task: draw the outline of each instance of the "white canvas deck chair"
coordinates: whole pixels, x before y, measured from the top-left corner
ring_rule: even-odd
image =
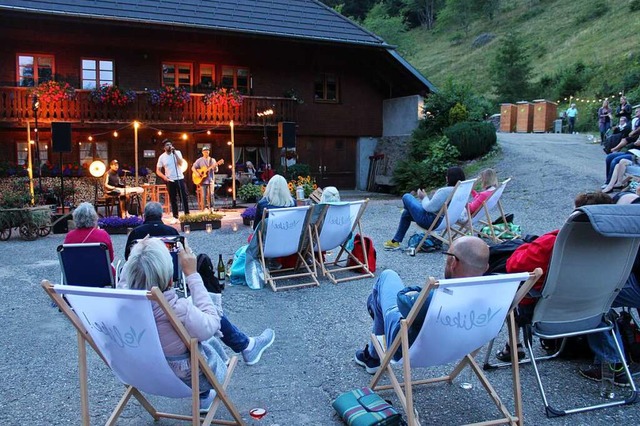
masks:
[[[535,308],[531,325],[525,328],[525,346],[530,357],[547,416],[558,416],[635,402],[637,395],[635,384],[625,363],[625,373],[630,384],[630,394],[624,398],[577,408],[563,409],[552,406],[546,396],[537,364],[538,358],[532,356],[532,336],[548,339],[563,338],[600,332],[610,333],[613,338],[619,358],[625,360],[613,329],[613,324],[605,317],[613,302],[629,276],[640,244],[640,207],[633,205],[592,205],[579,208],[570,216],[558,234],[542,295]],[[598,399],[598,387],[594,386],[594,397]],[[579,390],[584,394],[584,387]]]
[[[61,270],[63,284],[71,285],[95,287],[114,287],[118,279],[114,275],[107,245],[103,243],[78,243],[76,244],[62,244],[57,247],[57,252]]]
[[[541,275],[541,269],[530,273],[524,273],[441,280],[430,279],[406,318],[401,321],[401,327],[397,335],[385,351],[377,337],[372,335],[373,344],[381,360],[380,367],[369,385],[373,390],[394,389],[405,411],[409,426],[415,426],[420,424],[414,405],[413,395],[414,385],[442,382],[451,383],[468,365],[476,375],[503,416],[499,419],[480,423],[484,425],[495,424],[523,424],[522,406],[517,351],[512,352],[513,363],[512,372],[515,415],[510,413],[474,358],[479,349],[498,334],[505,319],[509,316],[509,339],[512,345],[516,342],[516,329],[513,309]],[[419,380],[412,380],[413,369],[448,364],[458,362],[450,374],[441,377]],[[409,343],[409,330],[432,289],[433,295],[424,322],[413,344]],[[393,356],[401,346],[403,357],[398,363],[403,365],[404,384],[396,377],[391,364]],[[390,377],[391,385],[379,385],[380,380],[385,373]]]
[[[503,223],[508,223],[500,201],[507,184],[511,181],[510,177],[499,184],[490,197],[485,200],[482,205],[471,217],[470,223],[459,224],[455,231],[459,236],[471,234],[490,239],[495,242],[502,241],[500,237],[508,231],[500,231],[494,227],[490,212],[498,207],[499,217]],[[485,226],[489,227],[490,231],[488,234],[482,231]]]
[[[224,383],[220,384],[199,351],[197,339],[190,337],[182,324],[167,304],[162,293],[155,287],[150,291],[88,288],[75,286],[53,285],[46,280],[41,283],[44,289],[76,328],[78,345],[78,363],[82,421],[85,426],[90,424],[88,393],[86,347],[85,342],[89,344],[125,386],[126,390],[107,421],[107,425],[114,425],[131,397],[135,397],[154,419],[167,418],[190,421],[195,425],[223,424],[238,425],[243,424],[241,416],[227,395],[226,390],[237,362],[237,356],[231,359]],[[170,368],[164,356],[152,310],[152,301],[160,305],[191,354],[192,376],[191,388],[183,383]],[[141,392],[172,398],[192,398],[191,415],[174,414],[157,411]],[[199,412],[199,371],[203,372],[218,394],[208,413],[201,419]],[[225,406],[234,421],[213,419],[221,401]]]
[[[281,208],[269,210],[265,209],[263,217],[257,230],[258,245],[260,256],[260,260],[264,273],[265,282],[269,284],[273,291],[306,287],[319,285],[315,262],[311,261],[307,263],[307,259],[312,259],[313,255],[309,244],[304,244],[304,241],[312,241],[311,228],[309,224],[313,206],[301,206],[297,207]],[[296,267],[291,268],[269,269],[269,263],[267,259],[287,256],[297,255]],[[307,277],[311,280],[300,284],[299,279]],[[278,281],[285,281],[288,283],[277,286]]]
[[[476,179],[469,179],[471,180],[460,181],[456,184],[453,191],[443,206],[437,214],[436,218],[430,227],[426,229],[425,235],[416,248],[416,252],[419,252],[426,239],[431,236],[450,246],[457,235],[455,233],[452,228],[460,218],[463,212],[467,208],[467,204]]]
[[[364,200],[326,205],[326,211],[313,226],[314,248],[315,258],[319,268],[321,268],[322,275],[327,277],[335,284],[342,282],[376,276],[369,269],[367,248],[364,241],[361,223],[361,218],[365,211],[369,200]],[[363,241],[360,241],[364,251],[364,262],[360,261],[346,246],[351,234],[356,232]],[[332,250],[341,248],[334,260],[322,261],[322,251]],[[356,270],[363,273],[338,277],[339,273]]]

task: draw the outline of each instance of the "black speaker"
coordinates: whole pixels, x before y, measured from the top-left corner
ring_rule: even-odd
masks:
[[[296,122],[278,122],[278,149],[283,147],[288,148],[296,148],[296,137],[295,133],[296,129]]]
[[[72,151],[71,142],[71,123],[57,122],[51,122],[51,129],[52,152],[57,153],[67,153]]]

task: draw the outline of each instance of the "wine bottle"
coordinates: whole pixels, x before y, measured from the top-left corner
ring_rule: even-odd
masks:
[[[219,281],[224,281],[225,279],[226,271],[224,263],[222,258],[222,254],[219,254],[219,258],[217,268],[217,277]]]

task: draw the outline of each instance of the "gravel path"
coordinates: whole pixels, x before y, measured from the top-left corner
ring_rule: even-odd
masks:
[[[253,291],[243,287],[231,287],[224,291],[224,304],[228,317],[249,334],[259,334],[266,326],[276,330],[276,341],[257,365],[249,367],[240,362],[228,391],[249,424],[278,425],[341,425],[329,403],[340,393],[367,384],[371,377],[353,363],[353,353],[366,342],[371,322],[365,308],[365,300],[375,279],[366,279],[335,286],[322,279],[320,287],[274,294],[271,290]],[[63,241],[63,235],[51,235],[33,242],[25,242],[15,238],[0,244],[0,276],[3,280],[5,301],[0,307],[3,329],[0,339],[0,374],[3,378],[0,394],[0,425],[44,424],[80,424],[75,335],[71,326],[50,304],[39,283],[43,277],[58,282],[60,275],[54,248]],[[573,198],[578,192],[598,188],[603,179],[603,155],[598,145],[588,144],[583,135],[499,135],[502,157],[495,165],[500,178],[514,177],[504,196],[505,211],[513,213],[525,233],[538,234],[560,227],[571,211]],[[376,196],[372,199],[363,220],[364,232],[372,237],[378,250],[378,273],[388,267],[398,271],[407,284],[422,284],[428,275],[441,276],[443,269],[442,253],[420,254],[413,258],[401,252],[384,252],[382,243],[391,237],[397,225],[401,205],[398,197]],[[437,385],[418,388],[414,396],[425,424],[454,424],[483,420],[497,413],[477,383],[473,390],[465,391],[454,385]],[[578,424],[640,424],[640,406],[615,408],[557,419],[546,419],[530,366],[521,370],[526,423],[538,425]],[[560,361],[543,363],[541,372],[544,376],[562,382],[551,387],[556,392],[553,401],[570,404],[588,397],[597,399],[598,386],[579,377],[576,370],[589,362]],[[124,389],[95,355],[89,355],[90,407],[93,423],[104,423]],[[231,220],[225,220],[222,228],[210,234],[195,231],[188,239],[196,252],[207,252],[216,260],[219,252],[227,259],[246,239],[250,231],[241,225],[238,233],[231,230]],[[165,420],[157,423],[136,403],[130,403],[119,423],[123,425],[184,424]],[[508,406],[512,406],[509,369],[489,372],[488,376]],[[163,409],[188,413],[189,401],[152,398]],[[269,413],[260,421],[252,420],[247,413],[253,407],[265,407]],[[123,253],[126,236],[113,236],[116,253]],[[367,194],[348,192],[349,197],[360,198]],[[391,393],[385,393],[387,397],[399,405]],[[435,368],[431,375],[446,371]]]

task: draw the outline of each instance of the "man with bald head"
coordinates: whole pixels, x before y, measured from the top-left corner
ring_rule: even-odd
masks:
[[[410,306],[398,308],[398,297],[401,296],[405,300],[415,301],[421,288],[405,287],[399,275],[394,270],[385,270],[379,277],[367,302],[369,312],[373,319],[372,331],[374,335],[385,335],[386,342],[391,343],[400,329],[400,322],[408,312]],[[458,278],[482,276],[488,268],[489,248],[486,243],[477,237],[465,236],[454,241],[448,252],[444,252],[445,258],[445,278]],[[372,345],[367,344],[364,349],[356,351],[354,360],[370,374],[375,374],[380,365],[380,360]],[[431,301],[430,294],[409,332],[409,338],[410,344],[414,341],[422,325],[426,311]],[[401,349],[398,349],[393,359],[397,360],[401,358]]]

